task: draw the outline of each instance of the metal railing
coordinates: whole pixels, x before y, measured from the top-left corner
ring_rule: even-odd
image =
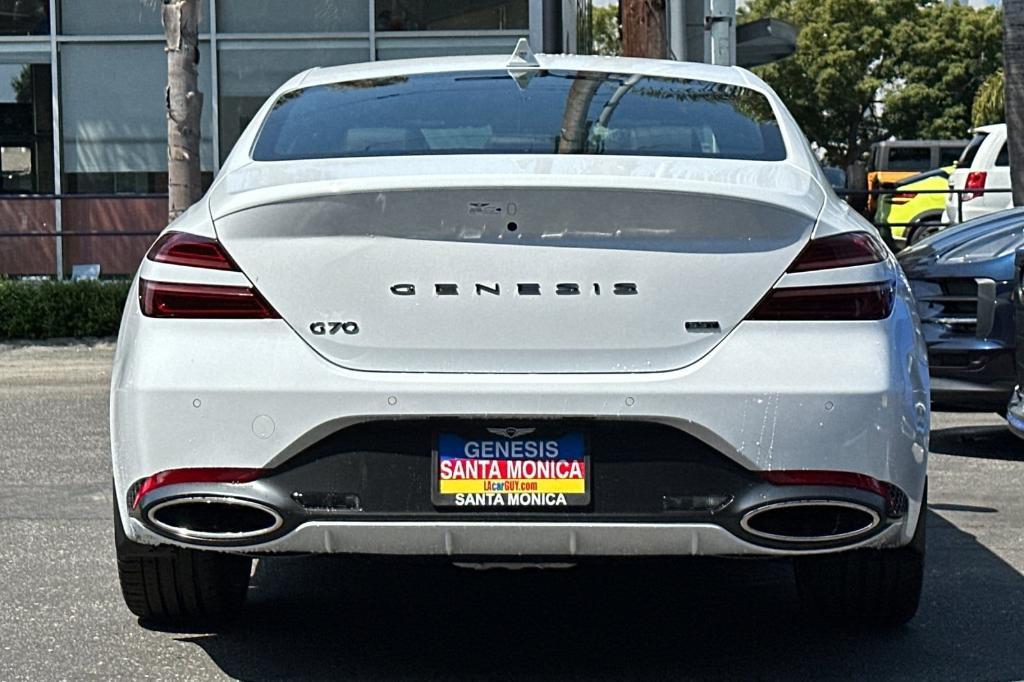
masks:
[[[957,199],[957,223],[930,222],[934,225],[947,226],[963,222],[963,213],[964,195],[972,195],[971,199],[978,198],[986,194],[994,194],[1009,193],[1013,190],[1009,188],[977,189],[959,189],[909,190],[897,187],[884,187],[875,189],[835,189],[836,193],[848,201],[848,197],[855,196],[873,196],[877,198],[902,194],[911,194],[915,195],[928,194],[939,194],[944,195],[955,194]],[[876,227],[887,226],[891,227],[900,226],[915,226],[921,224],[917,222],[903,222],[875,221],[872,216],[867,216]]]
[[[166,194],[113,193],[50,194],[0,194],[0,275],[39,275],[61,277],[82,257],[86,263],[104,262],[106,274],[127,275],[133,272],[148,246],[166,224]]]

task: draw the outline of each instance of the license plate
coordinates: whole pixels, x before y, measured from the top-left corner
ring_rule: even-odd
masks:
[[[590,502],[590,464],[583,433],[579,431],[524,427],[497,426],[468,430],[464,432],[441,432],[436,435],[432,485],[432,502],[438,506],[502,508],[582,506]]]

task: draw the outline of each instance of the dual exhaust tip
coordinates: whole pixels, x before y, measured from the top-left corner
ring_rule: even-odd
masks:
[[[157,503],[147,510],[146,515],[151,524],[166,534],[186,540],[233,542],[258,538],[272,534],[281,528],[284,522],[280,513],[268,505],[241,498],[207,495],[196,495],[171,499]],[[782,543],[816,543],[835,542],[857,538],[875,529],[881,522],[879,514],[867,506],[845,501],[819,499],[777,502],[765,505],[750,511],[741,518],[741,527],[748,533],[759,538]]]
[[[752,535],[776,542],[793,543],[811,543],[834,542],[856,538],[874,530],[881,522],[879,514],[867,506],[845,501],[821,499],[788,501],[764,505],[749,512],[741,518],[741,527]]]
[[[167,534],[186,540],[219,541],[230,542],[255,538],[273,533],[283,526],[283,517],[272,507],[253,501],[234,497],[198,495],[171,499],[157,503],[147,510],[146,516],[152,525]]]

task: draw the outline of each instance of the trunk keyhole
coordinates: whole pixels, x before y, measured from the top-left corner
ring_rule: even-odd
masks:
[[[511,232],[515,232],[518,228],[518,226],[516,222],[512,221],[507,224],[507,229]]]

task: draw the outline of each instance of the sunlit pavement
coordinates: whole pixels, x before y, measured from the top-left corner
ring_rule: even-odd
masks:
[[[117,589],[111,539],[107,397],[111,344],[0,348],[0,679],[241,679],[438,678],[697,678],[1024,679],[1024,442],[1014,439],[995,415],[936,414],[933,420],[927,577],[921,612],[908,627],[884,633],[856,633],[804,623],[796,607],[791,571],[785,562],[703,560],[587,565],[564,571],[475,572],[441,565],[349,562],[338,558],[265,560],[258,563],[247,608],[238,624],[219,634],[146,630],[124,608]]]

